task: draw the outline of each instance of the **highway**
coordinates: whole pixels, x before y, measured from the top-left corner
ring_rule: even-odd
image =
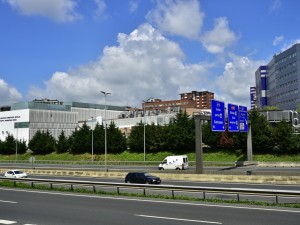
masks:
[[[61,193],[0,188],[0,224],[35,225],[80,225],[85,224],[94,225],[98,224],[121,225],[128,224],[135,225],[148,224],[165,225],[170,224],[174,225],[207,224],[240,225],[252,225],[256,224],[263,225],[299,225],[300,217],[300,209],[277,208],[236,205],[209,203],[203,203],[167,200],[139,199],[120,197],[85,195],[69,193]]]
[[[289,175],[287,176],[294,175],[300,175],[300,167],[261,167],[254,165],[245,166],[237,167],[232,165],[228,166],[205,166],[204,171],[209,173],[226,174],[235,174],[244,175],[248,173],[249,171],[253,174],[260,175]],[[0,168],[26,168],[31,169],[29,168],[44,169],[64,169],[85,170],[89,170],[104,171],[104,165],[90,164],[44,164],[38,163],[33,164],[27,163],[9,163],[1,162]],[[135,170],[142,171],[158,171],[158,166],[136,165],[107,165],[107,171],[131,171]],[[192,166],[191,168],[183,172],[190,173],[194,173],[195,167]]]
[[[193,181],[171,180],[162,180],[162,184],[169,185],[191,186],[215,187],[221,187],[242,188],[246,188],[265,189],[286,190],[299,190],[300,192],[300,185],[294,185],[272,184],[262,184],[246,183],[242,183],[220,182],[209,182]],[[87,177],[79,176],[81,177],[71,176],[65,176],[43,175],[39,175],[31,174],[28,176],[33,178],[48,179],[58,179],[77,180],[90,181],[109,182],[113,182],[120,183],[124,182],[124,178],[116,178],[94,177]]]

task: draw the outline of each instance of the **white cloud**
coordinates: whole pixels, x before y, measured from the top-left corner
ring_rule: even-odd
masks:
[[[198,37],[203,23],[204,13],[200,11],[200,5],[199,1],[195,0],[167,0],[163,3],[158,1],[158,5],[156,9],[148,13],[147,18],[150,23],[154,23],[158,28],[162,32],[174,35],[182,36],[188,38],[193,38],[193,39]]]
[[[277,45],[284,40],[284,36],[280,35],[282,36],[276,36],[274,40],[273,41],[273,45],[276,46]]]
[[[282,49],[281,47],[281,52],[282,52],[290,48],[294,45],[298,43],[300,43],[300,39],[297,39],[284,43]]]
[[[97,17],[101,17],[104,13],[107,7],[105,1],[103,0],[94,0],[95,4],[96,4],[97,8],[94,13],[95,16]]]
[[[12,87],[6,83],[3,79],[0,79],[0,105],[9,105],[12,103],[18,102],[22,99],[22,95],[18,92],[16,88]]]
[[[205,47],[207,51],[214,54],[219,53],[223,53],[225,48],[228,47],[234,43],[238,38],[234,32],[229,29],[227,18],[223,17],[222,17],[215,19],[215,25],[213,29],[213,30],[205,32],[202,37],[201,39],[204,47]]]
[[[274,0],[272,3],[271,7],[270,8],[271,11],[276,11],[280,9],[281,9],[282,5],[281,0]]]
[[[138,2],[134,1],[130,1],[129,4],[129,9],[131,13],[132,11],[132,13],[136,11],[138,7]]]
[[[226,63],[223,74],[216,79],[215,85],[216,95],[215,99],[219,98],[227,103],[234,103],[249,106],[250,102],[250,87],[255,85],[255,72],[260,65],[265,65],[265,62],[261,61],[252,61],[247,57],[239,56],[232,54],[230,55],[231,61]]]
[[[118,38],[119,46],[106,46],[103,51],[103,55],[97,61],[84,65],[79,68],[65,72],[55,72],[50,79],[45,82],[45,89],[40,89],[35,87],[31,87],[28,98],[33,99],[39,97],[57,98],[63,101],[78,101],[103,103],[103,96],[100,95],[100,91],[108,91],[112,93],[108,98],[108,104],[138,106],[140,106],[142,99],[146,99],[150,97],[161,98],[164,100],[179,99],[179,93],[205,89],[209,86],[206,67],[200,64],[183,64],[184,54],[178,45],[162,36],[160,32],[148,24],[144,24],[129,34],[119,33]]]
[[[76,12],[77,2],[74,0],[3,0],[6,2],[11,5],[11,7],[17,10],[22,14],[28,16],[37,16],[35,15],[46,17],[52,20],[59,22],[72,22],[72,21],[80,19],[82,17]]]

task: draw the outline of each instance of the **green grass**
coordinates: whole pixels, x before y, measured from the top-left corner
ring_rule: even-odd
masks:
[[[228,150],[224,150],[220,151],[216,150],[204,149],[204,161],[223,162],[230,162],[241,161],[246,160],[246,156],[240,151]],[[75,161],[91,161],[91,153],[80,154],[74,155],[75,154],[65,153],[58,154],[56,153],[52,153],[45,155],[35,155],[36,160]],[[276,162],[300,162],[300,154],[292,155],[261,154],[253,154],[253,161]],[[134,153],[127,151],[125,151],[119,154],[107,154],[107,161],[144,161],[144,153]],[[156,153],[146,153],[146,161],[162,161],[166,156],[173,155],[173,152],[163,151]],[[0,155],[0,160],[16,160],[16,154],[10,155]],[[29,160],[31,155],[28,153],[24,154],[18,154],[17,159],[20,160]],[[95,161],[104,161],[104,154],[94,154]],[[192,152],[188,153],[179,153],[188,155],[190,161],[195,161],[195,153]]]

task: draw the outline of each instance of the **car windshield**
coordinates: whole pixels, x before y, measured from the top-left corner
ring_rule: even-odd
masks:
[[[20,171],[14,171],[15,174],[22,174],[24,172]]]

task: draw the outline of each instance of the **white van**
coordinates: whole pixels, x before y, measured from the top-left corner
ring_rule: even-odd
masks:
[[[176,156],[167,156],[159,165],[158,169],[160,170],[169,169],[184,170],[189,168],[189,163],[187,155],[180,155]]]

